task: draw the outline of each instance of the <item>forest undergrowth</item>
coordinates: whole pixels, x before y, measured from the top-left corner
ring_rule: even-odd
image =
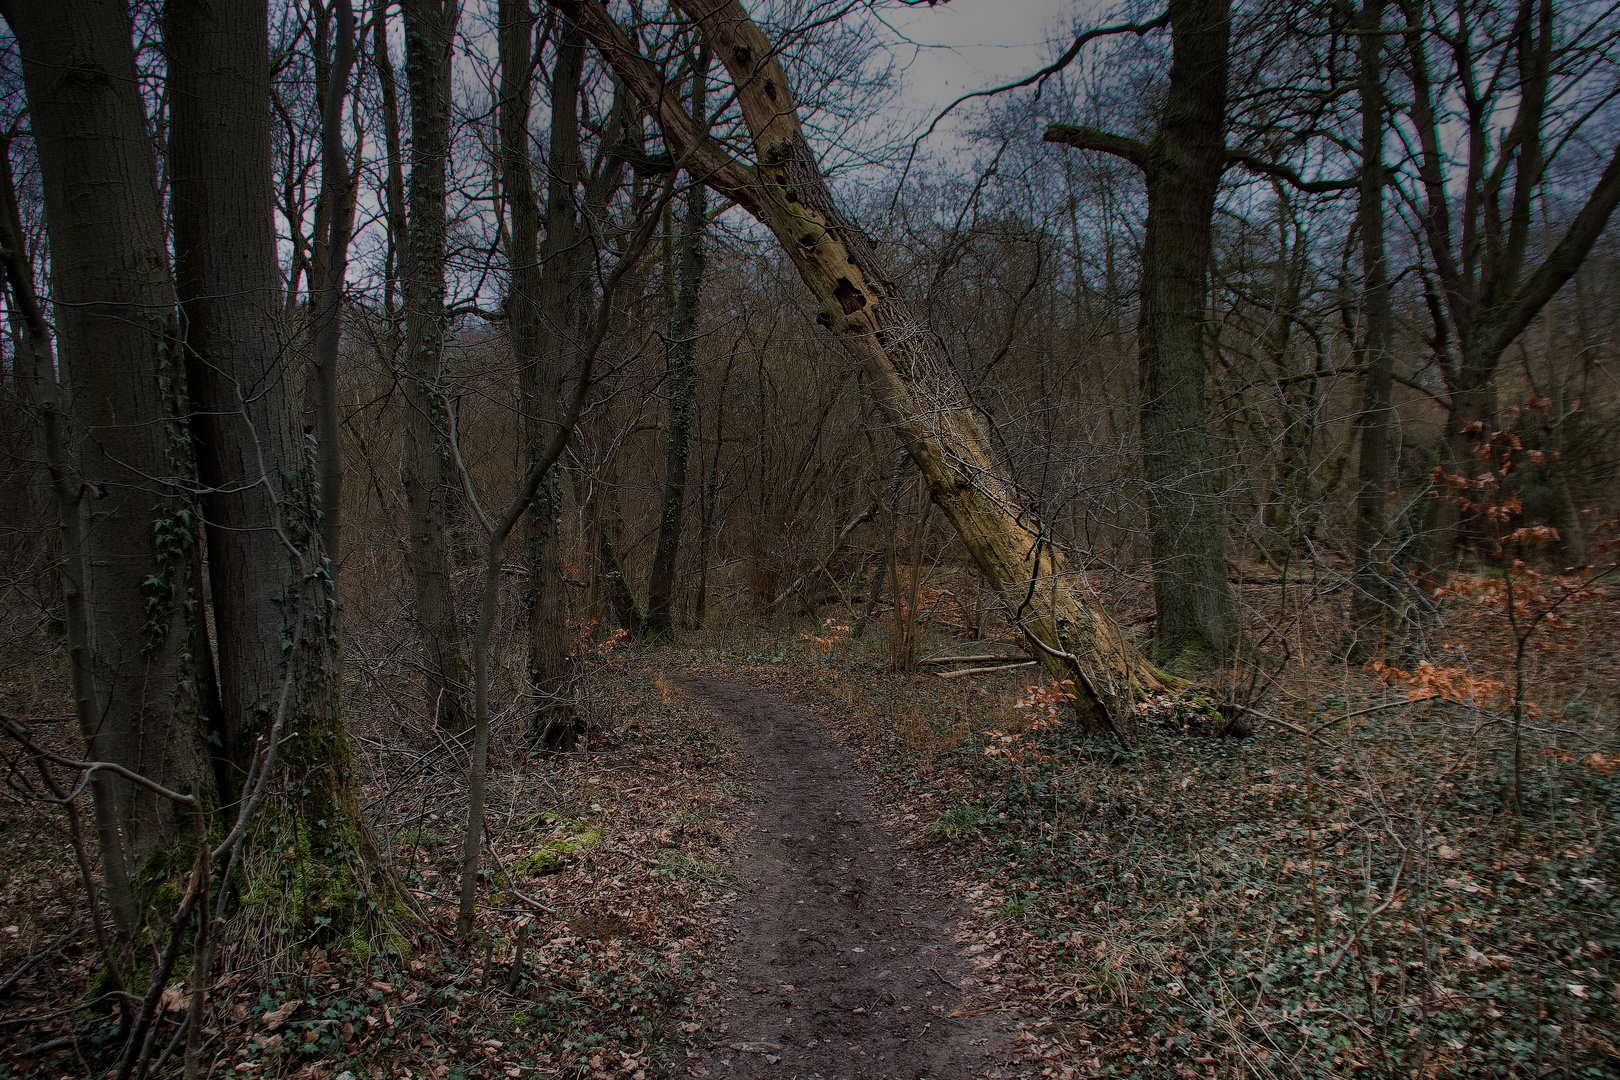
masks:
[[[300,940],[265,949],[244,903],[216,991],[224,1021],[208,1031],[213,1074],[308,1079],[554,1075],[593,1080],[680,1075],[724,986],[719,913],[745,882],[731,865],[750,787],[741,751],[662,673],[689,668],[768,685],[810,707],[847,737],[892,803],[893,829],[959,893],[969,951],[986,969],[965,1010],[1003,1013],[1022,1052],[1056,1080],[1098,1076],[1612,1076],[1620,1064],[1615,958],[1620,946],[1615,808],[1619,606],[1598,589],[1569,603],[1551,648],[1532,652],[1533,707],[1520,719],[1518,800],[1514,800],[1514,715],[1496,692],[1515,656],[1495,620],[1462,589],[1447,602],[1441,665],[1377,670],[1332,659],[1340,643],[1334,601],[1277,584],[1243,587],[1255,627],[1293,625],[1289,636],[1252,633],[1253,649],[1210,682],[1250,707],[1245,738],[1161,714],[1132,751],[1049,720],[1062,695],[1026,667],[941,679],[938,666],[895,674],[885,629],[854,639],[852,611],[762,622],[738,616],[682,645],[603,652],[587,686],[592,738],[573,754],[534,754],[514,710],[497,720],[479,926],[471,944],[452,937],[465,750],[406,708],[412,690],[378,666],[352,665],[348,704],[379,846],[420,912],[394,941]],[[61,812],[12,797],[2,820],[9,858],[0,872],[0,1076],[100,1076],[114,1025],[105,1000],[87,1010],[98,958]],[[1010,634],[970,641],[962,611],[941,592],[923,612],[922,658],[1018,652]],[[18,666],[8,675],[4,706],[65,750],[75,742],[70,719],[41,715],[58,695],[50,671]],[[184,1014],[178,980],[166,1031]]]
[[[896,798],[921,843],[959,884],[977,944],[994,962],[981,1007],[1018,1010],[1021,1042],[1062,1080],[1080,1076],[1612,1076],[1620,1066],[1620,1013],[1616,1012],[1620,853],[1614,832],[1619,605],[1597,590],[1568,609],[1561,642],[1535,654],[1534,701],[1521,731],[1520,812],[1515,812],[1511,711],[1494,692],[1515,652],[1492,616],[1464,595],[1444,608],[1445,663],[1381,671],[1332,660],[1339,632],[1331,600],[1298,611],[1291,661],[1257,650],[1227,681],[1240,698],[1256,681],[1242,666],[1275,663],[1276,678],[1252,735],[1237,738],[1162,722],[1131,752],[1041,719],[1052,689],[1031,685],[1033,668],[948,680],[933,674],[889,675],[882,635],[855,642],[839,631],[764,636],[720,654],[819,711],[853,740]],[[1279,625],[1281,589],[1245,589],[1258,625]],[[926,652],[963,655],[988,650],[935,632]]]
[[[742,882],[723,862],[729,812],[742,793],[737,751],[704,713],[658,678],[649,659],[611,659],[592,681],[590,711],[596,734],[585,751],[564,755],[532,753],[519,721],[498,725],[487,817],[489,831],[477,932],[471,944],[454,939],[466,753],[452,739],[397,708],[403,689],[389,680],[355,676],[349,702],[356,744],[368,763],[367,805],[384,855],[421,915],[401,921],[402,941],[281,941],[272,949],[255,929],[281,923],[242,904],[215,995],[227,1020],[209,1031],[210,1074],[331,1080],[338,1077],[645,1077],[665,1074],[693,1032],[712,984],[715,908]],[[0,972],[21,972],[0,997],[0,1077],[102,1075],[115,1032],[107,1001],[86,1010],[99,960],[60,815],[12,798],[0,823],[10,857],[0,872]],[[66,717],[35,731],[70,749],[74,730]],[[179,971],[166,1028],[184,1014]]]

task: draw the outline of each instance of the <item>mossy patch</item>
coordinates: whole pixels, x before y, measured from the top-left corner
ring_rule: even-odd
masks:
[[[557,871],[570,862],[582,852],[596,846],[601,840],[600,831],[588,826],[577,834],[557,838],[547,841],[531,854],[515,861],[512,867],[514,874],[537,876]]]

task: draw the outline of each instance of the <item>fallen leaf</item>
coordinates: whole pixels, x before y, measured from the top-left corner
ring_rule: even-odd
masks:
[[[264,1019],[266,1030],[272,1032],[284,1024],[289,1017],[302,1005],[301,999],[292,999],[279,1007],[266,1013]]]

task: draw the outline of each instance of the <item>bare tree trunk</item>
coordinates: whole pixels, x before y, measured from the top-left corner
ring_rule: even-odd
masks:
[[[644,626],[644,617],[622,562],[620,541],[624,523],[618,495],[619,477],[616,459],[610,459],[605,465],[606,473],[593,500],[593,510],[597,543],[598,575],[615,626],[633,638],[641,636]]]
[[[707,188],[698,178],[689,182],[681,229],[676,299],[666,356],[666,390],[670,398],[661,515],[648,589],[646,632],[650,639],[668,640],[672,631],[671,612],[685,501],[687,463],[690,446],[695,377],[696,343],[705,260],[704,246],[707,222]],[[699,50],[694,66],[690,111],[696,125],[706,126],[707,75],[712,56],[706,43]]]
[[[872,620],[881,599],[898,535],[899,501],[905,473],[906,452],[902,449],[896,453],[884,506],[887,530],[876,572],[872,578],[864,608],[852,631],[853,636],[858,639],[864,636],[866,627]]]
[[[3,3],[0,10],[18,39],[32,127],[42,175],[60,365],[68,396],[68,416],[50,402],[52,372],[43,322],[31,329],[34,368],[42,404],[67,561],[64,588],[76,710],[89,758],[115,762],[175,790],[201,791],[210,782],[188,667],[186,610],[197,525],[186,489],[193,466],[183,423],[184,381],[175,326],[175,301],[151,149],[134,64],[129,16],[123,3],[89,1],[73,4]],[[170,838],[173,816],[152,792],[98,771],[92,780],[97,831],[109,907],[126,941],[142,921],[130,878]],[[27,295],[32,285],[12,273],[13,296]]]
[[[1205,312],[1215,196],[1225,165],[1226,92],[1229,70],[1230,0],[1172,0],[1168,8],[1173,40],[1173,61],[1157,129],[1148,143],[1086,128],[1053,124],[1045,140],[1112,153],[1136,164],[1146,177],[1148,204],[1143,243],[1138,332],[1141,428],[1159,649],[1167,653],[1225,653],[1239,641],[1235,602],[1228,575],[1222,483],[1210,439],[1206,393],[1209,366]]]
[[[351,0],[335,0],[334,48],[321,119],[322,205],[325,209],[324,257],[315,261],[321,274],[312,298],[315,317],[313,364],[318,374],[317,441],[317,473],[322,511],[321,534],[336,594],[341,560],[342,458],[338,374],[339,349],[342,333],[341,304],[358,186],[347,165],[343,142],[343,107],[355,53],[355,22]]]
[[[502,180],[511,215],[508,308],[514,352],[518,363],[523,466],[529,469],[550,437],[557,408],[564,329],[547,325],[557,303],[547,290],[560,288],[542,273],[543,258],[537,242],[542,220],[532,180],[528,130],[533,72],[531,57],[534,17],[527,0],[500,0]],[[524,517],[524,544],[529,572],[525,605],[529,621],[528,682],[534,705],[529,726],[549,742],[572,726],[571,681],[561,549],[561,494],[555,465],[542,478]],[[565,27],[554,83],[563,96],[554,93],[546,255],[556,264],[560,245],[568,245],[574,221],[572,180],[577,174],[577,101],[582,43],[569,44]]]
[[[406,78],[411,108],[410,168],[407,199],[409,260],[404,285],[406,329],[404,348],[405,447],[404,476],[407,498],[410,563],[413,578],[416,621],[423,640],[428,705],[439,725],[459,733],[470,725],[465,699],[468,677],[452,579],[448,528],[451,502],[459,488],[450,457],[448,411],[442,392],[445,335],[446,181],[450,137],[451,61],[459,13],[458,0],[403,0]]]
[[[1393,324],[1385,247],[1383,145],[1385,137],[1385,105],[1382,69],[1384,0],[1366,0],[1359,13],[1359,86],[1362,134],[1358,219],[1362,252],[1362,288],[1363,326],[1360,363],[1365,370],[1362,401],[1357,421],[1360,442],[1354,544],[1355,560],[1351,609],[1352,657],[1363,660],[1380,655],[1398,620],[1400,591],[1395,584],[1389,544],[1389,495],[1396,487],[1392,449]]]
[[[1568,375],[1561,360],[1557,337],[1555,310],[1550,304],[1544,311],[1544,348],[1550,369],[1547,395],[1552,402],[1550,414],[1545,422],[1545,440],[1542,447],[1552,460],[1542,468],[1543,476],[1549,476],[1555,504],[1556,524],[1560,534],[1562,558],[1567,565],[1581,567],[1590,565],[1590,556],[1583,531],[1580,510],[1569,482],[1572,462],[1566,455],[1565,424],[1572,413]],[[1544,196],[1544,221],[1548,218]]]
[[[1092,722],[1111,725],[1122,741],[1135,739],[1134,702],[1166,683],[1091,600],[1080,574],[1070,569],[1037,517],[1008,480],[983,424],[935,337],[928,333],[885,270],[873,244],[835,204],[802,133],[789,83],[770,43],[737,2],[678,0],[731,74],[759,164],[751,168],[725,154],[666,91],[661,71],[639,54],[599,2],[562,4],[581,19],[595,37],[597,48],[662,126],[666,140],[688,168],[754,214],[771,229],[821,306],[820,319],[864,368],[877,402],[1013,622],[1027,633],[1054,676],[1075,679],[1080,715]]]
[[[902,600],[898,557],[895,561],[894,584],[895,597],[894,616],[894,634],[891,643],[891,657],[894,670],[908,673],[916,668],[917,652],[917,629],[922,590],[924,544],[932,503],[927,485],[923,483],[920,487],[917,516],[912,535],[910,573],[905,596]]]
[[[171,0],[166,9],[173,231],[179,298],[186,321],[186,359],[206,516],[210,574],[229,749],[239,768],[247,763],[283,695],[290,694],[287,726],[297,732],[279,751],[292,842],[306,886],[296,897],[300,926],[322,917],[343,926],[366,909],[355,892],[356,860],[373,862],[374,853],[356,801],[351,750],[340,720],[334,596],[319,532],[317,493],[289,380],[291,354],[283,325],[270,170],[268,10],[265,0]]]
[[[383,183],[383,199],[387,224],[386,262],[383,286],[383,315],[390,320],[396,318],[395,297],[396,285],[409,276],[410,259],[409,228],[405,207],[405,189],[401,127],[399,115],[397,75],[391,61],[387,37],[389,0],[376,0],[372,17],[373,37],[371,55],[377,69],[386,161],[386,171]]]
[[[704,625],[707,613],[708,573],[718,526],[718,498],[720,486],[720,456],[724,441],[726,394],[735,357],[734,353],[728,359],[716,395],[716,416],[713,452],[705,468],[704,482],[699,501],[698,582],[691,623],[694,630],[700,630]]]

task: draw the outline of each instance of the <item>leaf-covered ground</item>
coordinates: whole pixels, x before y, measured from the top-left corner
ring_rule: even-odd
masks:
[[[912,857],[955,886],[983,979],[965,1009],[1004,1012],[1026,1058],[1049,1076],[1615,1076],[1620,1070],[1615,957],[1620,950],[1614,697],[1620,614],[1606,595],[1583,598],[1527,666],[1536,709],[1519,723],[1520,810],[1515,813],[1512,714],[1488,688],[1511,673],[1513,652],[1492,612],[1458,598],[1429,656],[1448,658],[1425,676],[1386,679],[1336,659],[1338,607],[1249,587],[1255,653],[1210,681],[1243,689],[1266,717],[1246,739],[1162,725],[1133,753],[1060,724],[1033,730],[1029,668],[942,679],[932,671],[895,675],[882,625],[857,642],[825,608],[814,620],[723,624],[687,645],[622,650],[590,678],[590,710],[597,732],[587,749],[564,755],[533,754],[514,711],[497,723],[483,906],[474,944],[452,939],[463,758],[458,747],[409,718],[410,685],[358,671],[348,700],[381,846],[427,916],[400,940],[355,948],[313,941],[254,948],[251,911],[238,923],[207,1051],[216,1075],[321,1078],[557,1076],[594,1080],[685,1075],[720,993],[719,912],[743,882],[733,864],[747,767],[729,736],[660,673],[696,669],[774,685],[841,731],[893,801],[891,820]],[[0,1001],[0,1076],[96,1076],[112,1048],[108,1016],[86,1010],[96,953],[62,814],[11,794],[0,817],[0,980],[23,969]],[[50,716],[51,676],[15,668],[3,703],[65,749],[74,745],[69,719]],[[965,640],[945,593],[923,633],[923,655],[996,653],[1012,643]]]
[[[1032,1051],[1049,1055],[1051,1075],[1405,1076],[1612,1076],[1620,1071],[1620,1017],[1614,1003],[1620,942],[1620,844],[1615,835],[1614,710],[1582,704],[1612,695],[1613,645],[1593,624],[1616,625],[1612,602],[1597,596],[1570,628],[1593,648],[1579,683],[1568,681],[1581,645],[1543,653],[1536,676],[1548,706],[1522,728],[1521,814],[1513,813],[1511,715],[1438,697],[1412,702],[1413,683],[1388,684],[1341,662],[1292,663],[1268,705],[1269,715],[1307,733],[1267,722],[1241,740],[1161,726],[1132,754],[1059,725],[1022,736],[1031,719],[1010,706],[1027,696],[1033,668],[954,679],[890,675],[881,634],[862,642],[812,632],[739,643],[714,658],[764,674],[844,730],[930,838],[943,865],[956,875],[984,946],[999,962],[999,1006],[1024,1012]],[[1449,627],[1457,655],[1479,658],[1455,677],[1501,669],[1495,627],[1471,609],[1457,609]],[[938,653],[983,653],[985,644],[933,639]]]
[[[698,1025],[711,984],[716,906],[740,883],[722,856],[727,814],[741,793],[736,750],[699,710],[642,664],[617,666],[594,686],[592,713],[598,730],[590,750],[566,755],[531,755],[519,729],[498,739],[488,817],[492,838],[476,940],[469,948],[453,939],[459,834],[466,804],[459,792],[461,762],[431,734],[376,723],[357,732],[373,766],[371,794],[379,839],[428,919],[405,927],[409,940],[366,950],[293,944],[276,957],[259,955],[244,943],[227,961],[228,974],[214,989],[225,1023],[213,1027],[208,1054],[216,1075],[313,1078],[543,1076],[644,1078],[669,1073]],[[0,869],[0,969],[7,973],[67,933],[66,947],[29,971],[0,1005],[0,1076],[98,1076],[105,1069],[111,1019],[73,1006],[87,997],[96,954],[62,827],[39,808],[12,801],[3,822],[5,842],[18,856]],[[514,973],[519,936],[525,945],[522,966]]]

